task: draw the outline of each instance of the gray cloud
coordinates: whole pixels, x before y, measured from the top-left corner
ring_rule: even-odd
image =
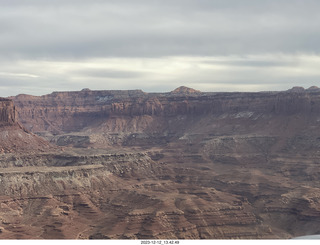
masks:
[[[78,0],[57,0],[53,1],[33,0],[3,0],[0,4],[0,85],[5,93],[15,90],[19,86],[27,91],[50,92],[50,90],[71,90],[80,89],[90,83],[95,89],[130,88],[140,88],[150,90],[168,89],[176,85],[199,85],[199,89],[215,89],[219,86],[228,91],[228,86],[222,84],[230,84],[247,89],[249,85],[257,85],[251,89],[265,88],[268,84],[278,88],[299,83],[309,85],[311,79],[314,84],[317,79],[316,67],[319,67],[320,43],[320,2],[316,0],[271,0],[267,1],[247,0],[173,0],[119,0],[115,1],[95,0],[90,1]],[[97,60],[109,59],[112,63],[114,58],[123,59],[123,63],[117,61],[116,65],[104,68]],[[309,65],[305,59],[301,64],[300,58],[305,55],[313,59]],[[189,57],[204,57],[203,59],[189,61]],[[134,59],[139,65],[130,64],[127,59]],[[285,55],[286,59],[277,59],[278,54]],[[178,61],[167,57],[182,57]],[[90,66],[77,67],[82,63]],[[102,83],[103,78],[110,83]],[[276,80],[284,86],[276,85]],[[205,57],[209,58],[205,63]]]
[[[121,70],[109,69],[93,68],[89,68],[91,69],[85,68],[87,69],[76,70],[72,71],[73,74],[79,76],[95,78],[102,78],[106,79],[111,78],[117,79],[117,78],[121,79],[126,78],[126,79],[143,77],[146,73],[142,72],[129,71]]]
[[[0,50],[2,54],[9,56],[14,54],[29,57],[60,57],[65,58],[118,56],[149,57],[180,55],[210,55],[241,54],[263,52],[319,52],[320,48],[317,44],[320,40],[320,18],[317,10],[320,6],[320,1],[278,1],[233,0],[219,1],[209,0],[191,1],[187,0],[181,1],[119,1],[115,2],[107,1],[32,1],[5,1],[4,7],[0,9],[1,23],[1,33]]]
[[[292,61],[284,60],[259,60],[245,59],[241,59],[239,60],[223,60],[209,61],[205,61],[204,63],[216,65],[223,65],[239,67],[257,67],[257,68],[261,67],[265,68],[272,67],[294,67],[300,64],[297,60],[290,60]]]

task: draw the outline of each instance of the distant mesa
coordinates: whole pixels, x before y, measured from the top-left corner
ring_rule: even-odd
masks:
[[[287,92],[299,93],[300,92],[305,92],[305,89],[304,88],[299,86],[295,86],[295,87],[290,88],[292,89],[287,90]]]
[[[290,88],[292,89],[287,90],[287,92],[299,93],[304,92],[320,92],[320,88],[316,86],[312,86],[307,89],[303,89],[305,88],[299,86],[295,86],[295,87]]]
[[[88,88],[84,88],[80,91],[85,92],[91,91],[92,90]]]
[[[320,92],[320,88],[316,86],[311,86],[311,87],[306,90],[306,91],[311,92]]]
[[[194,94],[201,93],[201,91],[190,88],[183,86],[181,86],[177,88],[174,90],[170,92],[173,94]]]

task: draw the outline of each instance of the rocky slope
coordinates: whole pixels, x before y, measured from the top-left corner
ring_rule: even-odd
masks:
[[[106,154],[99,151],[84,154],[66,152],[62,156],[43,154],[36,156],[26,156],[19,159],[24,165],[19,167],[11,166],[0,168],[0,196],[1,200],[0,215],[0,237],[8,239],[14,238],[31,239],[59,239],[63,238],[70,239],[144,239],[157,238],[168,239],[231,238],[274,238],[280,235],[271,233],[269,226],[261,223],[249,202],[241,196],[217,190],[211,186],[206,186],[196,182],[183,182],[175,178],[182,175],[196,177],[198,173],[184,168],[178,169],[173,169],[166,163],[160,164],[153,161],[147,153],[112,153]],[[18,161],[7,157],[6,162]],[[49,161],[51,166],[46,166]]]
[[[298,87],[282,92],[240,93],[203,93],[182,86],[170,93],[150,94],[139,91],[101,91],[57,92],[43,96],[20,95],[13,98],[17,111],[17,118],[27,129],[42,136],[63,147],[55,151],[35,151],[31,154],[17,154],[8,152],[0,155],[0,238],[137,239],[216,239],[287,238],[309,234],[319,234],[320,198],[320,170],[319,166],[320,148],[320,90],[316,87],[305,89]]]
[[[31,153],[35,151],[45,151],[51,149],[49,148],[55,149],[55,147],[51,146],[48,142],[28,131],[17,122],[15,118],[16,114],[15,107],[12,100],[0,98],[0,153],[15,152],[13,153],[27,152]]]

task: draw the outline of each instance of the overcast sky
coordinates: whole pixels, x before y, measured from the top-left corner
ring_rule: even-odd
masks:
[[[248,91],[285,90],[295,86],[309,87],[318,84],[320,76],[320,0],[133,0],[10,0],[0,0],[0,96],[16,95],[21,93],[39,95],[50,93],[54,91],[79,90],[89,88],[93,90],[126,89],[141,89],[147,92],[166,92],[183,85],[204,91]]]

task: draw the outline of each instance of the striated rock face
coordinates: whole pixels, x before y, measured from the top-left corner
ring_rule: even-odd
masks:
[[[142,96],[142,98],[146,95],[141,91],[89,91],[86,90],[78,92],[55,92],[49,95],[37,97],[38,96],[20,95],[13,98],[18,111],[18,120],[28,129],[34,132],[41,131],[49,131],[55,133],[67,132],[80,130],[90,125],[100,122],[112,113],[116,114],[125,109],[126,103],[122,102],[128,100],[130,104]],[[131,109],[130,110],[134,113],[138,113]]]
[[[259,221],[248,201],[236,195],[220,191],[212,187],[199,186],[199,183],[179,182],[175,181],[175,176],[179,171],[179,176],[197,176],[186,170],[182,171],[177,169],[177,173],[172,172],[172,168],[164,164],[155,163],[146,153],[104,153],[97,151],[84,155],[68,151],[61,155],[51,154],[42,154],[26,155],[18,157],[14,155],[2,156],[0,172],[0,220],[2,229],[1,238],[12,239],[33,239],[37,238],[44,239],[111,239],[157,239],[256,238],[260,237],[269,238],[277,237],[269,231],[269,227]]]
[[[190,89],[179,88],[171,93],[163,94],[147,94],[140,91],[89,91],[85,90],[78,92],[55,92],[51,94],[39,97],[35,96],[21,95],[12,98],[17,108],[18,116],[18,120],[28,129],[34,132],[41,131],[49,131],[55,133],[78,131],[90,126],[90,127],[109,120],[111,121],[115,118],[123,118],[148,117],[148,116],[165,118],[170,117],[175,117],[179,115],[201,115],[230,113],[246,113],[257,114],[261,113],[268,114],[290,115],[296,113],[311,114],[315,115],[320,112],[320,99],[319,95],[314,88],[308,90],[304,90],[294,88],[287,92],[235,93],[210,93],[190,92]],[[123,131],[120,125],[115,125],[113,130]]]
[[[12,152],[16,153],[23,152],[31,152],[35,151],[52,149],[56,148],[51,145],[45,140],[29,132],[18,123],[16,121],[16,112],[15,107],[12,100],[0,98],[0,153],[7,153]]]
[[[13,98],[17,109],[17,120],[30,130],[63,147],[56,151],[37,149],[31,139],[24,137],[20,141],[22,127],[13,135],[5,132],[6,127],[2,127],[2,142],[13,142],[18,150],[24,147],[16,142],[24,142],[31,147],[18,153],[8,151],[0,155],[0,238],[131,239],[266,239],[285,238],[320,233],[320,171],[319,167],[320,151],[320,93],[316,87],[296,88],[283,92],[237,93],[204,93],[183,87],[169,93],[145,93],[141,91],[92,91],[87,89],[77,92],[57,92],[43,96],[20,95]]]
[[[2,98],[0,98],[0,126],[5,125],[10,125],[14,123],[15,123],[15,108],[13,104],[13,101],[8,99]]]
[[[319,92],[313,87],[308,90],[294,89],[284,92],[236,93],[202,93],[185,87],[181,87],[170,93],[147,94],[139,90],[129,91],[95,91],[85,90],[77,92],[56,92],[43,96],[38,96],[19,95],[12,98],[17,108],[17,118],[27,129],[44,137],[61,146],[72,145],[78,147],[88,147],[92,146],[101,148],[112,145],[138,145],[163,144],[174,138],[184,137],[186,133],[221,134],[233,134],[235,130],[239,133],[276,134],[283,134],[287,131],[281,129],[281,124],[287,120],[287,130],[301,130],[311,124],[317,127],[318,114],[320,113],[320,99]]]

